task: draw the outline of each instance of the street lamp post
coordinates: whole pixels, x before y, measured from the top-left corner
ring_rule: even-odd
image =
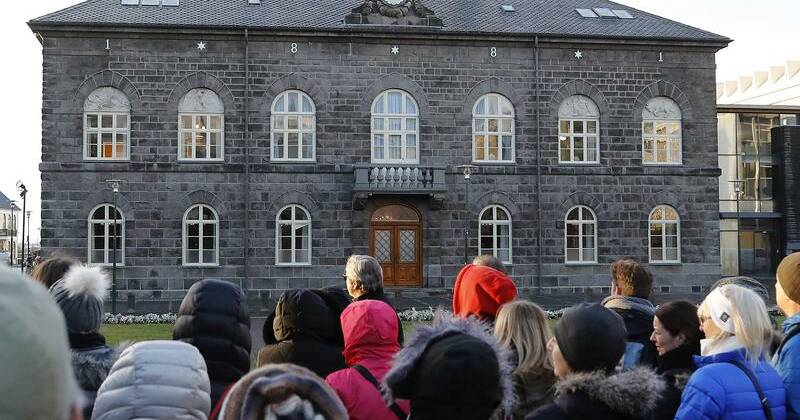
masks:
[[[31,226],[30,221],[31,211],[27,211],[26,213],[27,219],[27,234],[26,238],[27,246],[27,251],[28,259],[31,259],[30,242],[30,230]]]
[[[740,179],[735,179],[728,182],[732,182],[736,200],[736,217],[737,227],[736,231],[737,235],[737,276],[741,274],[741,247],[740,224],[740,198],[743,194],[742,185],[745,181]]]
[[[110,183],[113,193],[113,234],[112,257],[112,289],[111,293],[112,303],[112,313],[117,314],[117,295],[116,268],[117,264],[118,230],[117,207],[117,195],[119,191],[119,185],[122,180],[116,179],[110,179],[105,181]]]
[[[23,242],[21,248],[21,272],[24,273],[25,269],[25,232],[26,226],[25,222],[26,204],[26,199],[27,189],[25,185],[19,180],[16,185],[16,186],[23,201],[22,226],[22,240]]]
[[[470,237],[469,230],[469,226],[470,222],[469,217],[469,193],[470,181],[473,171],[476,167],[473,165],[461,165],[456,168],[462,169],[464,177],[465,183],[465,227],[464,231],[465,235],[464,248],[464,265],[469,264],[468,248],[469,238]]]

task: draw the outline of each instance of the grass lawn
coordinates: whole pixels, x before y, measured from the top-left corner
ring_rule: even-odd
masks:
[[[172,334],[173,324],[103,324],[100,331],[106,338],[107,344],[112,347],[117,345],[122,341],[130,341],[135,342],[153,340],[172,340]]]

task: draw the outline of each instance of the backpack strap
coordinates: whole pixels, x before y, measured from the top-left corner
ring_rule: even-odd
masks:
[[[779,355],[783,348],[789,341],[791,339],[800,332],[800,324],[799,324],[792,327],[788,332],[782,339],[779,345],[774,354]]]
[[[361,376],[369,382],[382,394],[382,390],[380,385],[376,378],[362,365],[357,364],[352,366]],[[407,414],[401,409],[397,403],[393,403],[387,407],[395,414],[399,420],[404,420],[407,418]]]
[[[769,404],[769,402],[762,389],[757,379],[754,374],[742,361],[738,360],[734,360],[726,362],[737,367],[745,373],[748,378],[752,383],[757,393],[760,400],[761,405],[767,420],[773,420],[772,413]]]

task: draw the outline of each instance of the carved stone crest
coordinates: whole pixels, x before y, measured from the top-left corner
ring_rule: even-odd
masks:
[[[119,112],[123,113],[130,112],[131,106],[129,101],[125,94],[116,88],[110,87],[102,87],[93,91],[87,98],[84,103],[84,110],[87,112]]]
[[[363,4],[352,10],[352,12],[345,17],[345,23],[350,24],[404,25],[413,26],[422,26],[439,27],[443,26],[442,20],[435,16],[433,11],[422,4],[422,0],[365,0]]]

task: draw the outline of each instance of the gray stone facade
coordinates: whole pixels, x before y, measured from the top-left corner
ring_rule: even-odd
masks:
[[[541,294],[585,293],[589,288],[603,294],[610,281],[609,263],[625,255],[648,261],[648,215],[654,206],[667,203],[680,213],[681,264],[649,266],[655,275],[657,291],[694,292],[719,277],[719,233],[714,54],[718,46],[676,41],[623,42],[546,39],[506,39],[440,35],[405,35],[388,31],[368,37],[329,34],[285,33],[280,34],[174,30],[146,32],[43,30],[42,247],[47,254],[68,254],[86,261],[89,210],[113,199],[106,178],[124,179],[117,202],[126,219],[125,266],[117,269],[121,300],[172,311],[192,282],[209,277],[228,279],[244,286],[254,304],[272,298],[280,289],[338,284],[348,255],[368,252],[371,212],[383,203],[411,203],[423,216],[423,288],[450,288],[463,261],[464,219],[470,222],[470,254],[477,253],[478,213],[489,204],[507,207],[513,220],[513,264],[509,270],[522,289]],[[425,195],[371,195],[360,211],[353,207],[354,166],[370,162],[370,107],[375,96],[389,87],[408,91],[419,104],[420,165],[446,164],[447,192],[437,205]],[[225,163],[178,163],[177,104],[183,94],[196,86],[214,90],[225,104]],[[122,90],[131,101],[130,161],[119,162],[83,161],[83,103],[88,94],[102,85]],[[480,95],[495,92],[508,97],[515,107],[516,161],[512,164],[481,164],[472,178],[467,212],[463,177],[456,166],[471,163],[471,108]],[[270,103],[287,88],[305,91],[316,104],[316,163],[270,163]],[[557,115],[560,100],[574,93],[591,97],[600,109],[600,163],[595,165],[558,164]],[[678,166],[642,166],[641,111],[647,99],[657,96],[672,97],[682,108],[683,165]],[[183,268],[181,257],[182,216],[188,207],[199,202],[213,206],[220,216],[219,268]],[[312,218],[312,265],[307,267],[283,267],[275,265],[275,223],[277,210],[294,202],[307,208]],[[590,206],[598,217],[598,265],[564,265],[564,216],[575,203]],[[195,48],[199,39],[207,42],[207,50]]]

